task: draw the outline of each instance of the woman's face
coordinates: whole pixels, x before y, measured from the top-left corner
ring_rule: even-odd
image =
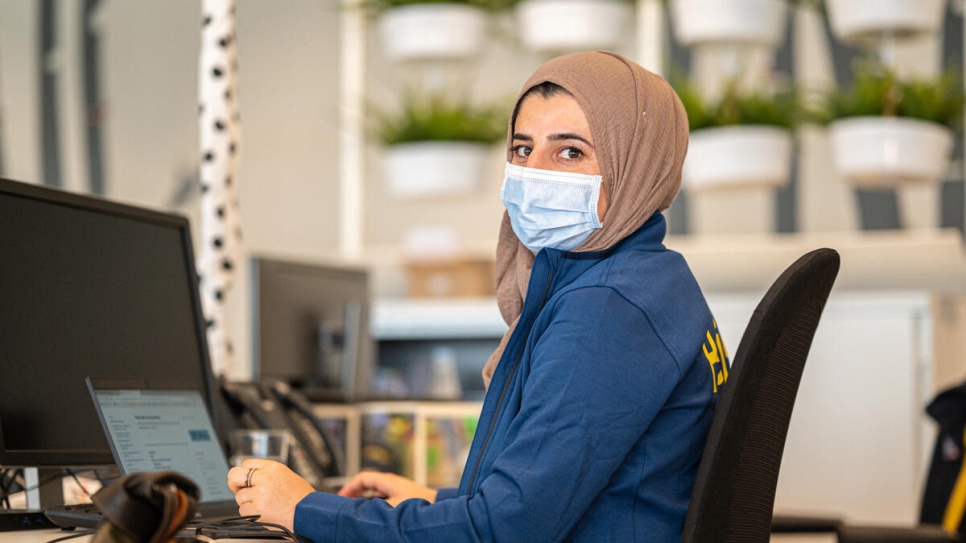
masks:
[[[601,175],[593,139],[586,116],[574,98],[568,94],[560,93],[547,98],[534,94],[527,96],[520,105],[516,119],[510,147],[510,162],[515,165],[538,169],[570,172],[592,175]],[[603,221],[607,206],[607,198],[602,186],[597,208],[599,220]]]

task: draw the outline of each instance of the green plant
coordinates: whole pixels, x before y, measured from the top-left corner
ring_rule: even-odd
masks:
[[[436,4],[445,3],[464,4],[482,8],[489,11],[497,11],[504,8],[506,4],[509,0],[363,0],[362,5],[373,13],[378,13],[391,8],[419,4]]]
[[[498,9],[502,9],[507,10],[513,8],[524,0],[493,0],[496,4]],[[636,0],[620,0],[621,2],[632,6],[636,6]],[[669,0],[662,0],[666,2]]]
[[[791,91],[775,93],[753,92],[741,92],[735,84],[728,84],[721,98],[716,103],[708,103],[691,83],[681,82],[674,85],[688,115],[690,129],[694,131],[706,128],[737,125],[769,125],[790,129],[794,127],[800,115],[800,100],[797,92]]]
[[[788,0],[789,4],[796,5],[815,10],[820,13],[825,14],[826,10],[824,0]]]
[[[824,4],[824,0],[787,0],[789,4],[794,5],[799,5],[808,8],[814,9],[820,12],[824,12],[825,8]],[[665,6],[669,6],[674,0],[662,0],[662,2]]]
[[[465,101],[452,101],[439,96],[418,97],[411,93],[406,94],[401,111],[396,114],[376,113],[377,126],[376,135],[384,145],[392,145],[409,142],[433,140],[449,140],[493,143],[504,139],[506,135],[509,108],[492,106],[486,107],[473,107]]]
[[[845,117],[864,116],[882,116],[914,118],[934,122],[958,130],[966,98],[960,78],[952,71],[932,80],[918,79],[902,81],[889,71],[864,67],[857,72],[851,89],[834,88],[827,93],[810,115],[816,121],[823,124]]]

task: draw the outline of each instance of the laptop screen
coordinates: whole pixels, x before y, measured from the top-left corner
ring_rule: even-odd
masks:
[[[173,470],[180,472],[195,482],[201,490],[201,503],[232,501],[234,497],[227,485],[228,466],[201,394],[198,390],[160,389],[100,389],[94,388],[93,392],[102,423],[120,472],[126,474],[144,471]]]

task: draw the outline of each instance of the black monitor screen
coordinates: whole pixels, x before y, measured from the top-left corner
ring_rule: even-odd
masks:
[[[85,383],[85,377],[176,378],[196,385],[210,399],[207,353],[188,225],[186,218],[0,179],[0,464],[28,466],[74,466],[113,464],[112,457]]]

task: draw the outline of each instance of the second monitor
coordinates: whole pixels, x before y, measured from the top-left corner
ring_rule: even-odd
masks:
[[[368,275],[364,270],[332,265],[302,263],[255,256],[251,261],[253,364],[253,378],[271,378],[283,380],[302,390],[308,398],[318,401],[340,401],[361,399],[369,395],[375,348],[368,331],[369,313],[369,288]]]

